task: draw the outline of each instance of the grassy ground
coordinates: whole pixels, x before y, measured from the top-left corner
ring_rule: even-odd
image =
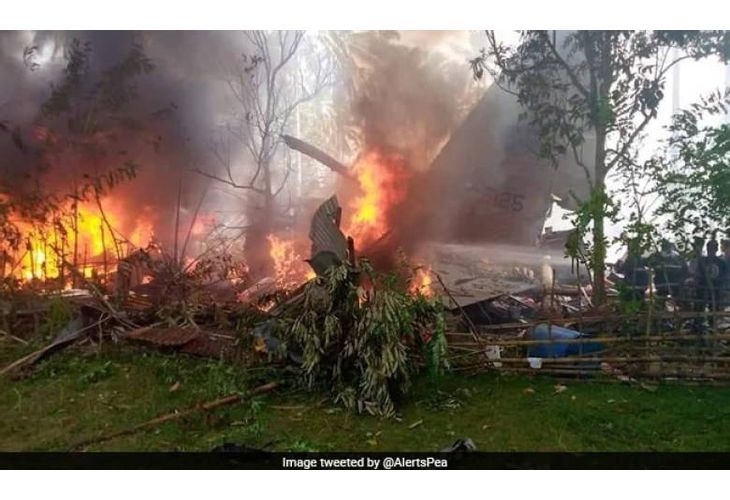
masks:
[[[224,441],[288,451],[344,451],[348,450],[437,451],[460,437],[470,437],[481,451],[519,451],[730,450],[730,388],[661,386],[654,393],[636,386],[579,382],[565,383],[567,389],[557,393],[555,380],[544,378],[486,375],[467,378],[453,375],[437,380],[419,380],[396,421],[350,414],[319,395],[286,389],[204,415],[200,415],[164,425],[156,429],[91,446],[89,450],[208,450]],[[19,381],[0,376],[0,450],[68,450],[78,441],[134,425],[168,412],[270,381],[272,374],[200,359],[114,347],[101,354],[66,351],[38,365],[31,375]],[[29,351],[0,340],[0,367]]]

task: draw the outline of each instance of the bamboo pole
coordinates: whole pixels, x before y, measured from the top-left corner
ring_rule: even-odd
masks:
[[[613,337],[596,337],[592,338],[528,340],[501,340],[483,339],[485,344],[497,346],[524,346],[546,344],[569,344],[592,343],[599,343],[603,344],[618,343],[637,342],[636,338],[633,339],[628,337],[615,336]],[[698,340],[697,334],[681,334],[669,336],[655,335],[648,337],[641,338],[641,340],[654,341]],[[702,336],[703,339],[712,340],[730,340],[730,334],[708,334]],[[461,345],[466,346],[475,344],[462,342],[455,345]]]
[[[625,382],[641,382],[636,377],[646,380],[656,380],[679,379],[681,376],[681,380],[673,380],[678,382],[707,380],[712,381],[730,381],[730,373],[716,373],[703,371],[687,373],[686,371],[678,370],[661,373],[649,373],[641,371],[632,373],[630,378],[628,373],[620,374],[629,377]],[[551,375],[569,375],[574,376],[589,375],[607,380],[611,380],[616,375],[596,369],[568,369],[567,367],[557,368],[543,368],[539,369],[527,368],[496,368],[490,368],[490,371],[514,374]],[[461,366],[451,369],[457,372],[477,372],[481,366],[477,364],[469,366]]]
[[[78,233],[79,235],[78,226],[78,195],[76,187],[74,183],[74,219],[73,230],[74,234],[73,251],[73,262],[72,262],[74,270],[78,271]],[[72,283],[73,288],[77,288],[77,274],[73,272]]]
[[[86,278],[87,278],[86,273],[87,264],[88,250],[88,245],[86,242],[84,245],[84,250],[83,257],[81,274]]]
[[[660,356],[639,356],[635,357],[629,356],[595,357],[575,357],[553,358],[542,358],[542,364],[599,364],[603,362],[608,363],[639,363],[663,361],[667,363],[694,361],[698,363],[730,363],[730,357],[715,356],[699,357],[684,355],[664,355]],[[525,357],[519,358],[501,358],[497,361],[501,363],[528,364],[529,360]],[[537,372],[542,369],[533,369]]]
[[[547,318],[519,323],[506,323],[495,325],[481,325],[476,328],[481,333],[495,331],[523,329],[532,327],[549,322]],[[624,315],[613,314],[596,316],[583,316],[582,321],[586,324],[592,324],[611,321],[629,320],[640,321],[645,313],[635,313]],[[670,311],[652,315],[656,319],[670,319],[674,318],[687,319],[691,319],[697,317],[699,313],[690,311],[674,313]],[[575,324],[578,322],[577,317],[567,317],[565,318],[551,318],[550,321],[559,326]],[[718,311],[714,313],[706,313],[706,315],[720,317],[730,317],[730,311]]]
[[[58,249],[58,232],[55,222],[53,225],[53,246]],[[56,264],[56,268],[57,272],[60,272],[58,256],[56,252],[54,251],[55,258]]]
[[[178,182],[177,201],[175,215],[174,231],[173,240],[173,260],[176,264],[178,261],[178,250],[179,228],[179,223],[181,207],[182,191],[182,171],[179,176]]]
[[[211,411],[224,406],[241,402],[250,397],[272,391],[281,385],[277,382],[271,382],[255,388],[247,393],[242,395],[238,393],[232,394],[216,400],[196,405],[183,410],[177,410],[157,417],[135,426],[98,437],[80,441],[71,448],[72,451],[94,444],[105,442],[118,437],[127,436],[151,428],[156,427],[167,422],[183,418],[200,411]]]
[[[63,236],[61,242],[61,252],[60,256],[57,251],[56,253],[58,258],[60,262],[59,267],[59,272],[61,280],[61,284],[65,287],[66,283],[65,280],[66,244],[66,236]]]
[[[108,292],[108,272],[107,251],[105,237],[105,230],[103,222],[100,226],[101,236],[103,251],[103,259],[104,287]]]
[[[28,251],[30,263],[31,271],[31,280],[35,279],[35,259],[32,244],[30,238],[26,238],[26,246]]]
[[[452,294],[441,278],[440,274],[434,271],[431,271],[436,277],[439,283],[442,287],[447,295],[450,299],[456,306],[469,327],[473,339],[482,346],[483,346],[480,341],[476,327],[468,315]]]
[[[182,266],[184,261],[185,255],[187,252],[187,247],[189,243],[195,223],[197,220],[200,210],[209,190],[210,183],[210,179],[209,179],[197,204],[192,216],[186,235],[182,248],[179,259],[179,265]]]
[[[43,281],[46,282],[48,277],[47,268],[48,253],[47,252],[47,244],[45,234],[43,237],[43,261],[41,264],[41,269],[42,273]]]

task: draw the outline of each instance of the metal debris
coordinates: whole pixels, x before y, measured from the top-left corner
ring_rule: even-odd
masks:
[[[200,335],[200,331],[190,327],[184,328],[163,328],[145,329],[126,335],[126,339],[138,341],[154,345],[160,347],[179,347],[184,345],[196,338]]]
[[[309,236],[312,243],[311,256],[309,262],[318,275],[322,275],[330,266],[347,260],[348,241],[339,228],[342,210],[336,196],[332,196],[319,207],[312,217]]]

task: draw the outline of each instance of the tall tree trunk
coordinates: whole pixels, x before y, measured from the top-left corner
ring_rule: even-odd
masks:
[[[601,204],[595,209],[593,224],[593,241],[594,249],[593,253],[594,293],[594,303],[599,306],[605,302],[605,262],[606,256],[605,233],[605,206],[603,202],[605,187],[606,168],[605,161],[605,147],[606,135],[605,130],[600,127],[596,130],[595,177],[594,194],[598,193],[601,197]]]
[[[603,213],[597,214],[594,219],[593,235],[594,243],[594,259],[593,266],[595,290],[594,293],[594,303],[599,306],[605,302],[605,264],[606,252],[604,224],[604,218]]]
[[[266,162],[261,165],[264,191],[261,195],[263,203],[262,210],[257,213],[251,222],[247,231],[244,246],[244,251],[252,278],[259,279],[272,275],[274,268],[274,263],[270,253],[270,243],[268,237],[274,230],[274,200],[272,189],[270,166],[267,160],[260,160]]]

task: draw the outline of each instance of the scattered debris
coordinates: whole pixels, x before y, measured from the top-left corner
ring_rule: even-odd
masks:
[[[417,427],[418,427],[424,423],[424,419],[420,419],[416,421],[409,425],[408,424],[408,429],[414,429]]]
[[[14,341],[20,343],[24,345],[28,345],[28,342],[25,340],[10,334],[2,330],[0,330],[0,335],[1,335]]]
[[[477,448],[472,439],[468,438],[462,438],[457,440],[449,446],[440,450],[443,453],[469,452],[477,451]]]
[[[0,370],[0,375],[4,375],[13,371],[29,367],[33,365],[45,357],[69,345],[75,341],[81,338],[83,334],[94,328],[98,327],[110,318],[106,317],[86,327],[82,327],[83,323],[82,318],[77,318],[73,320],[63,329],[59,333],[50,344],[19,359]]]
[[[107,434],[94,438],[83,440],[74,445],[71,449],[72,451],[83,449],[93,444],[97,444],[108,441],[112,439],[133,434],[151,428],[156,427],[167,422],[180,419],[200,411],[209,412],[221,407],[241,402],[250,397],[270,392],[281,385],[277,382],[271,382],[257,387],[243,395],[237,393],[212,401],[198,404],[192,407],[186,409],[174,411],[129,428]]]
[[[567,386],[566,386],[562,384],[556,384],[554,387],[555,391],[554,394],[559,394],[567,390]]]

